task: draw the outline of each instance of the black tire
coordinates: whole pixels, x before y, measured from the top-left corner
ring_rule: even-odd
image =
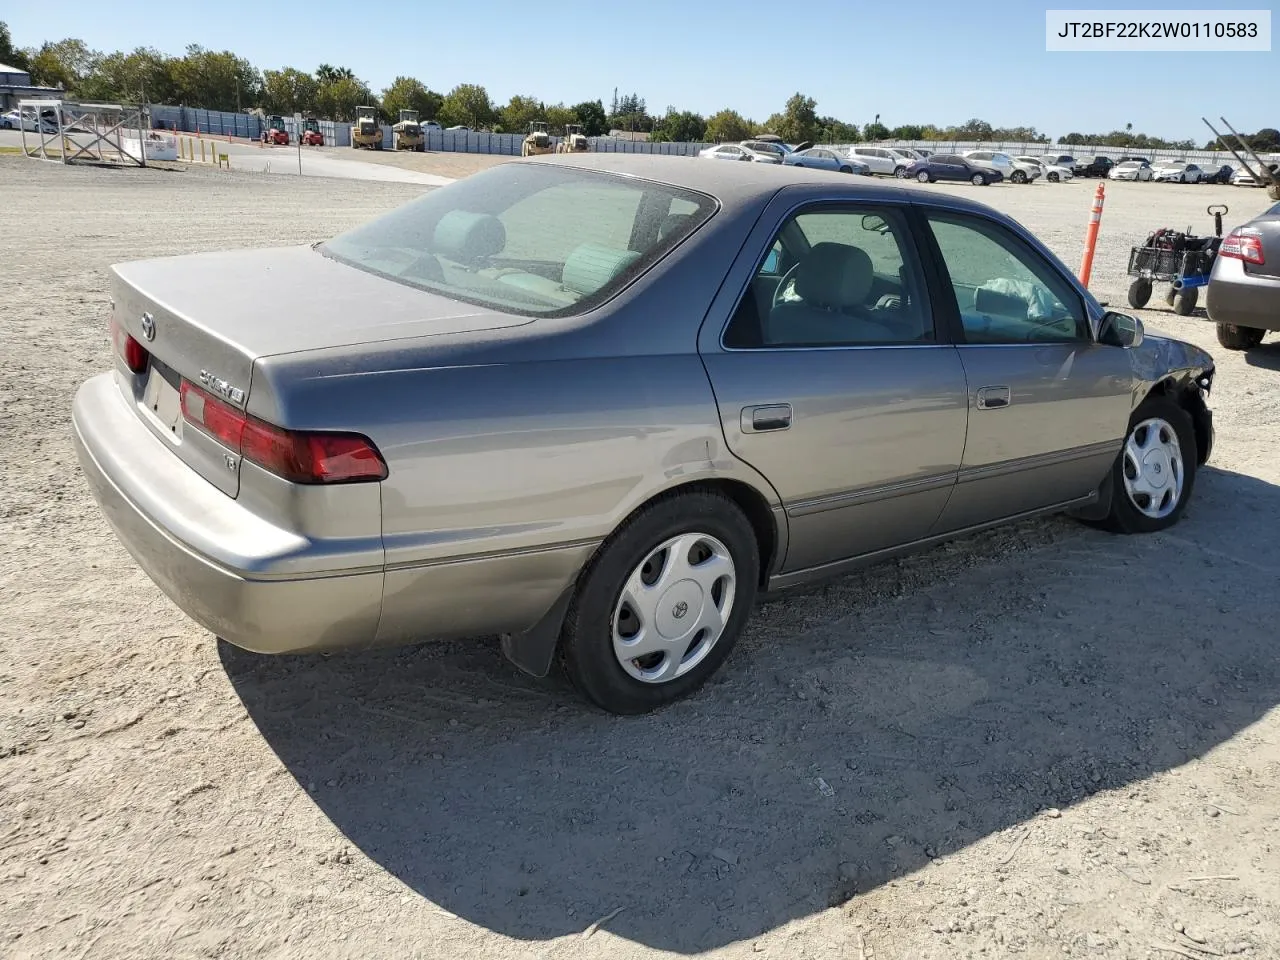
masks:
[[[894,171],[894,176],[897,178],[905,178],[906,172],[906,166],[897,166]]]
[[[979,173],[974,173],[970,179],[971,183],[976,186],[986,186],[988,182],[985,176]]]
[[[922,170],[917,173],[916,178],[920,183],[929,183],[933,182],[932,177],[929,172],[925,170]]]
[[[1177,292],[1171,285],[1166,293],[1164,298],[1167,305],[1171,308],[1174,306],[1174,303],[1177,296]]]
[[[1027,182],[1027,174],[1018,168],[1011,173],[1010,178],[1011,182],[1017,184],[1022,184]]]
[[[758,588],[760,559],[758,546],[751,523],[733,501],[716,493],[699,491],[662,497],[636,513],[604,542],[580,577],[563,626],[559,648],[560,661],[569,680],[587,699],[608,712],[624,715],[644,714],[691,694],[711,676],[729,654],[752,611]],[[670,538],[688,532],[704,533],[720,540],[735,561],[736,591],[723,633],[701,662],[684,675],[663,683],[646,683],[629,675],[615,656],[612,639],[614,610],[626,581],[646,556]]]
[[[1180,448],[1183,470],[1183,480],[1180,498],[1170,513],[1162,518],[1153,518],[1141,512],[1131,499],[1125,487],[1125,456],[1123,448],[1117,456],[1110,478],[1112,493],[1110,512],[1100,526],[1119,534],[1153,533],[1176,524],[1181,517],[1192,494],[1196,475],[1198,458],[1194,427],[1190,415],[1172,399],[1163,395],[1150,396],[1141,403],[1131,418],[1125,437],[1126,444],[1138,425],[1149,419],[1159,418],[1173,428]]]
[[[1195,310],[1198,300],[1198,288],[1191,288],[1178,291],[1174,298],[1173,309],[1176,314],[1183,316],[1188,316]]]
[[[1141,277],[1134,280],[1129,287],[1127,299],[1130,306],[1136,309],[1140,309],[1146,305],[1151,295],[1153,286],[1151,280]]]
[[[376,141],[373,148],[377,151],[380,151],[384,149],[383,142],[381,141]]]
[[[1051,172],[1047,174],[1047,178],[1048,182],[1052,182],[1056,183],[1060,181],[1060,175],[1055,172]]]
[[[1232,350],[1246,350],[1256,347],[1262,342],[1266,331],[1259,328],[1244,327],[1225,323],[1216,323],[1217,339],[1223,347]]]
[[[852,174],[853,172],[852,168],[847,166],[842,166],[839,168],[839,172],[845,174]]]

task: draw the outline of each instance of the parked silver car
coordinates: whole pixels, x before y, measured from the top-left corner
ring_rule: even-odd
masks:
[[[870,169],[866,164],[848,157],[829,148],[814,147],[788,153],[782,161],[785,165],[838,172],[848,174],[870,175]]]
[[[1269,332],[1280,332],[1280,202],[1232,231],[1223,240],[1215,258],[1207,291],[1207,315],[1216,324],[1219,343],[1231,350],[1248,350],[1258,346]]]
[[[726,659],[762,588],[782,589],[996,523],[1064,509],[1122,532],[1160,531],[1178,520],[1212,444],[1210,356],[1192,345],[1144,334],[1137,319],[1105,311],[1048,250],[1010,218],[957,196],[772,165],[600,153],[509,162],[447,186],[320,245],[170,257],[114,266],[111,282],[114,369],[84,383],[73,405],[74,436],[85,475],[107,518],[144,570],[195,621],[234,644],[261,652],[314,651],[501,634],[505,653],[530,674],[545,675],[558,655],[569,677],[595,703],[619,714],[647,711],[693,691]]]

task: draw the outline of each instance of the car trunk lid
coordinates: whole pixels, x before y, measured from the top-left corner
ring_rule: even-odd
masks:
[[[183,418],[181,398],[183,380],[242,412],[248,407],[255,361],[267,356],[425,336],[461,334],[531,323],[528,317],[497,312],[422,291],[337,262],[306,246],[185,256],[127,263],[112,268],[113,323],[148,352],[146,368],[136,373],[117,355],[117,368],[142,420],[185,462],[222,491],[233,497],[238,494],[240,457],[233,451]]]

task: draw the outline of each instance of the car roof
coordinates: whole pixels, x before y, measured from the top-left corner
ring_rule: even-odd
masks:
[[[553,155],[509,161],[513,163],[537,163],[567,166],[650,180],[711,195],[727,207],[762,202],[786,187],[810,188],[826,197],[839,196],[868,201],[899,202],[906,200],[938,201],[939,194],[896,182],[881,184],[831,171],[803,169],[781,164],[711,162],[690,157],[612,153],[590,153],[575,155]],[[947,194],[946,205],[991,213],[989,206]]]

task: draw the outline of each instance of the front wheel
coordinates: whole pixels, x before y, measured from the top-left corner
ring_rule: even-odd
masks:
[[[905,178],[906,174],[906,166],[897,166],[894,171],[894,176],[898,178]]]
[[[853,169],[848,166],[842,166],[839,168],[839,172],[845,174],[853,174]]]
[[[1153,286],[1151,280],[1141,277],[1134,280],[1131,284],[1128,291],[1128,303],[1132,308],[1140,309],[1146,305],[1151,295]]]
[[[1018,184],[1023,184],[1028,181],[1027,174],[1021,170],[1014,170],[1010,177],[1011,182]]]
[[[1151,396],[1142,403],[1132,417],[1125,442],[1113,468],[1111,510],[1103,524],[1118,534],[1151,533],[1170,527],[1179,520],[1191,495],[1197,467],[1197,449],[1193,425],[1187,412],[1168,396]]]
[[[604,543],[581,576],[561,633],[560,658],[569,679],[590,700],[608,712],[627,715],[646,713],[695,692],[724,661],[749,617],[757,592],[760,558],[751,522],[730,499],[710,491],[665,496],[637,513]]]
[[[933,181],[928,171],[922,170],[917,173],[916,179],[921,183],[929,183]]]
[[[1060,179],[1060,175],[1055,172],[1051,172],[1047,174],[1047,178],[1048,182],[1058,183]]]
[[[974,174],[971,178],[971,183],[976,186],[985,186],[987,182],[986,178],[981,174]]]
[[[1219,322],[1216,326],[1218,342],[1224,347],[1231,350],[1247,350],[1258,346],[1263,340],[1265,333],[1264,329],[1245,327]]]
[[[1175,313],[1181,316],[1188,316],[1194,311],[1198,301],[1198,290],[1195,288],[1180,290],[1174,298],[1173,309]]]

